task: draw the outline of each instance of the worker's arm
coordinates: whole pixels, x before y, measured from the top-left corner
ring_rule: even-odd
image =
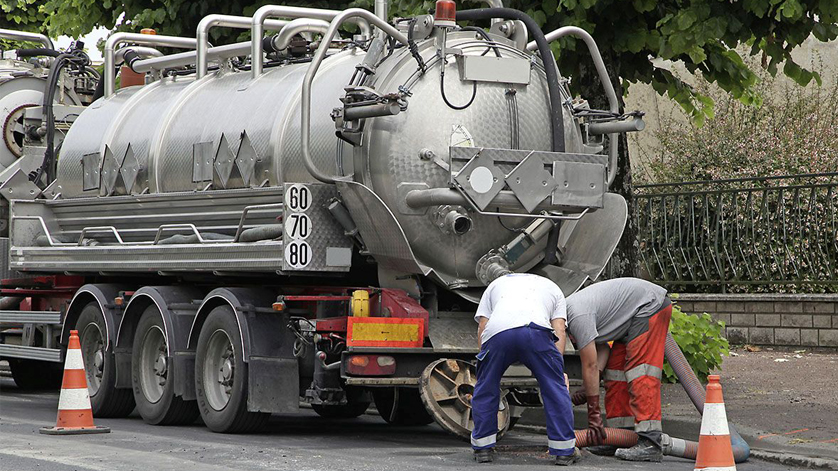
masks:
[[[478,326],[478,330],[477,334],[478,340],[478,348],[481,349],[482,347],[482,335],[489,320],[488,318],[484,317],[479,317]]]
[[[565,350],[566,342],[566,320],[561,318],[551,319],[551,324],[555,333],[558,338],[556,345],[560,353],[563,355]]]
[[[602,444],[606,438],[606,434],[602,418],[600,406],[599,383],[599,374],[597,348],[596,343],[592,341],[580,349],[579,353],[582,366],[582,373],[588,413],[588,428],[587,432],[588,438],[592,444],[597,445]]]
[[[598,350],[595,342],[590,342],[579,351],[580,358],[582,369],[582,375],[586,396],[599,396],[599,385],[600,379],[598,361]]]
[[[598,371],[601,372],[605,370],[610,354],[611,350],[610,346],[606,343],[602,343],[600,344],[596,344],[597,356],[597,363]]]

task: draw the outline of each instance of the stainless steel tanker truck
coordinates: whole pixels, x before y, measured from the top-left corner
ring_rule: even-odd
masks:
[[[532,272],[550,278],[568,295],[599,276],[621,236],[627,215],[625,199],[608,190],[615,177],[617,133],[642,128],[640,117],[622,115],[595,43],[585,31],[568,26],[545,35],[525,13],[498,7],[458,12],[451,0],[441,0],[432,14],[408,18],[390,18],[385,1],[376,2],[376,12],[356,8],[340,11],[272,5],[261,7],[252,17],[209,15],[200,22],[194,38],[116,32],[106,40],[101,80],[70,57],[53,80],[11,72],[0,86],[0,101],[19,96],[4,89],[24,84],[31,96],[6,115],[16,141],[2,157],[6,169],[0,176],[5,221],[0,356],[10,362],[16,382],[33,385],[51,382],[72,328],[79,331],[94,415],[124,417],[135,408],[151,424],[191,423],[199,416],[213,432],[242,432],[257,429],[271,413],[291,413],[307,402],[320,416],[355,417],[373,402],[386,422],[404,424],[437,422],[455,434],[468,437],[476,344],[474,305],[488,281],[505,272]],[[611,106],[598,111],[572,96],[551,55],[550,42],[567,35],[580,37],[590,52]],[[520,406],[538,406],[537,385],[524,368],[509,369],[500,421],[505,426]],[[221,45],[207,42],[212,28],[249,29],[252,41]],[[82,78],[91,80],[89,100],[75,99]],[[11,62],[12,70],[40,70],[25,62]],[[42,63],[55,68],[59,60],[50,53]]]

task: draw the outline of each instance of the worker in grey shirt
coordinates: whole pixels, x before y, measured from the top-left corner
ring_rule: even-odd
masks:
[[[579,352],[583,370],[584,390],[575,392],[572,398],[575,405],[587,403],[589,420],[589,436],[595,444],[601,444],[606,439],[599,408],[599,379],[600,365],[605,364],[606,409],[608,425],[612,427],[633,427],[640,437],[637,445],[627,449],[612,449],[617,457],[633,461],[661,461],[661,410],[660,389],[665,341],[671,316],[671,303],[664,288],[638,278],[619,278],[593,284],[567,298],[567,328],[570,337]],[[608,341],[614,344],[609,350]]]

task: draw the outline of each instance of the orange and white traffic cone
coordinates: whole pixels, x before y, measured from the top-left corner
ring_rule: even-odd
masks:
[[[58,407],[57,423],[55,427],[45,427],[40,429],[40,433],[57,435],[74,434],[109,433],[111,428],[94,425],[90,400],[78,334],[77,330],[71,330],[68,348],[66,353],[64,374]]]
[[[695,471],[736,471],[733,455],[728,424],[720,382],[720,375],[709,375],[707,388],[696,461]]]

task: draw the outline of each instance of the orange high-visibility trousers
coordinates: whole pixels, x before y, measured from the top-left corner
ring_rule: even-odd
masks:
[[[605,404],[608,427],[633,428],[638,434],[647,438],[660,445],[661,429],[661,406],[660,389],[664,355],[665,340],[671,317],[672,307],[668,297],[664,305],[656,314],[649,317],[633,318],[625,338],[614,342],[611,351],[604,375],[606,391]]]

